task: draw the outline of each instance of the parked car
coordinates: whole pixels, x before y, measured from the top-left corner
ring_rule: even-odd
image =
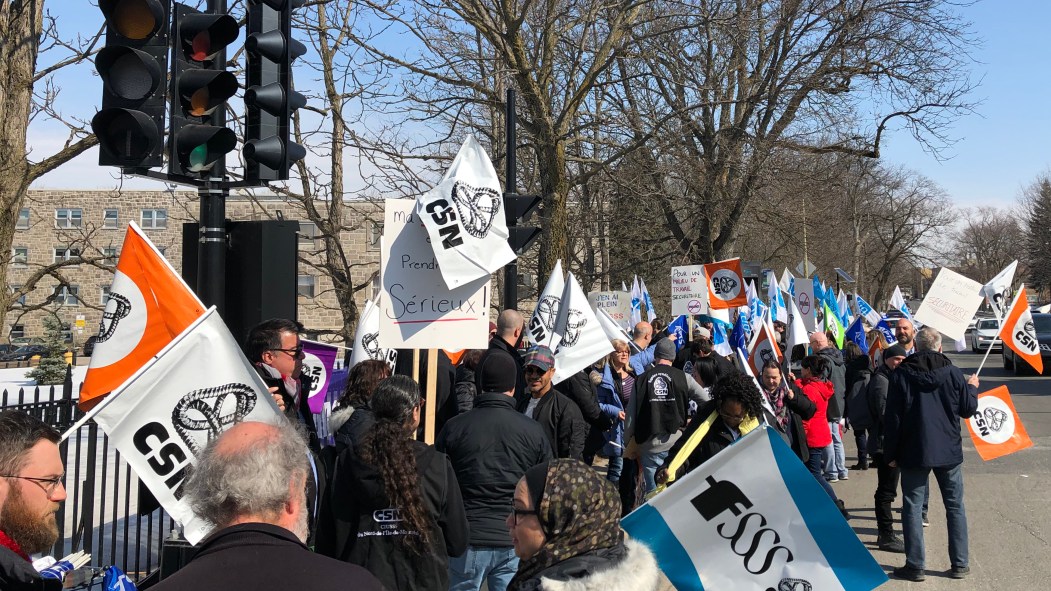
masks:
[[[93,349],[98,339],[98,335],[94,335],[87,338],[83,345],[83,354],[85,357],[89,357],[92,355]]]
[[[40,345],[25,345],[9,353],[0,356],[0,361],[27,361],[37,355],[42,356],[47,353],[47,347]]]
[[[1051,370],[1051,314],[1036,313],[1032,316],[1043,363],[1045,370]],[[1019,359],[1011,348],[1004,346],[1002,350],[1002,360],[1004,369],[1012,369],[1016,375],[1030,371],[1030,366],[1023,360]]]
[[[0,344],[0,356],[10,353],[17,349],[20,346],[16,344]]]
[[[1002,348],[1002,341],[996,338],[999,332],[1000,326],[1000,322],[996,319],[978,319],[973,330],[969,330],[965,335],[968,344],[973,352],[977,353],[982,350],[992,347],[993,350],[998,350]]]

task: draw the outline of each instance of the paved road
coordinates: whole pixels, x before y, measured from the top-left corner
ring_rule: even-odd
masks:
[[[1051,409],[1051,377],[1017,376],[1002,369],[999,353],[994,351],[980,375],[982,391],[1006,384],[1035,447],[989,462],[983,462],[976,453],[968,435],[964,434],[965,466],[965,500],[968,517],[972,576],[963,582],[943,576],[949,568],[944,512],[933,477],[930,512],[931,527],[926,529],[927,579],[923,584],[892,579],[879,589],[888,591],[912,589],[941,590],[1021,590],[1044,587],[1051,576]],[[853,516],[851,523],[859,537],[872,551],[875,558],[888,572],[904,563],[904,555],[885,553],[875,549],[876,528],[872,505],[876,479],[875,470],[851,473],[850,480],[833,484],[839,496],[844,499]],[[955,364],[969,374],[977,368],[982,356],[968,353],[950,354]],[[851,466],[856,459],[853,437],[848,435],[846,444]]]

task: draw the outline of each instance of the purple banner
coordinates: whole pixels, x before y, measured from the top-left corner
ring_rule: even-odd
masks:
[[[334,363],[338,352],[338,348],[325,344],[306,340],[302,340],[304,355],[302,373],[310,375],[313,383],[308,399],[308,405],[312,413],[316,414],[322,412],[326,398],[332,379]]]

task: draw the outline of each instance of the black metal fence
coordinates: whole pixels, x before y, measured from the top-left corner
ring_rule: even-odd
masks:
[[[91,567],[100,568],[115,565],[123,569],[134,582],[147,582],[158,571],[163,540],[171,533],[174,523],[149,495],[141,493],[138,479],[102,430],[93,421],[89,421],[59,445],[66,462],[65,486],[67,497],[56,516],[61,533],[52,553],[57,559],[79,550],[92,554]],[[15,392],[3,391],[0,395],[0,408],[21,410],[37,417],[64,433],[84,414],[78,408],[69,367],[64,385],[22,388]]]

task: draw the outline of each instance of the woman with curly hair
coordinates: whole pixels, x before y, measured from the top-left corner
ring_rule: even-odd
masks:
[[[380,383],[369,404],[376,422],[358,444],[343,451],[337,460],[328,502],[319,526],[317,552],[365,567],[391,590],[402,589],[445,591],[448,587],[448,557],[463,555],[467,545],[467,523],[458,483],[448,457],[431,446],[411,439],[420,422],[421,399],[417,383],[406,376],[395,375]]]
[[[657,474],[657,481],[661,483],[670,482],[692,470],[759,426],[764,420],[772,425],[777,419],[763,407],[761,394],[752,377],[739,372],[723,376],[713,383],[711,391],[712,399],[701,406],[682,435],[670,451],[664,464]]]
[[[373,359],[367,359],[350,367],[350,373],[347,377],[347,385],[328,419],[329,432],[335,435],[336,443],[336,450],[341,451],[359,441],[369,429],[375,421],[369,408],[369,401],[380,382],[390,377],[390,367],[386,362]]]

